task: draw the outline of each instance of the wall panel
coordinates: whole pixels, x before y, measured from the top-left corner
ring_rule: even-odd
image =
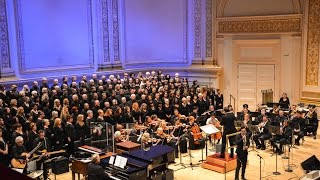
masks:
[[[154,0],[123,0],[121,7],[122,13],[121,19],[122,25],[122,54],[126,65],[143,63],[148,61],[149,64],[163,62],[182,63],[187,62],[187,19],[188,1],[182,0],[160,0],[162,1]]]
[[[47,1],[39,0],[28,1],[26,0],[14,0],[18,53],[19,67],[20,73],[36,72],[40,72],[44,70],[55,70],[79,68],[86,68],[93,67],[93,41],[91,4],[91,0],[45,0]]]

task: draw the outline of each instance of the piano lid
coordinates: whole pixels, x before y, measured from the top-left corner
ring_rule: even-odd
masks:
[[[151,146],[150,150],[146,151],[145,151],[142,149],[137,149],[129,152],[125,152],[122,154],[127,154],[128,156],[133,157],[137,159],[140,159],[146,161],[150,163],[152,163],[154,159],[162,156],[163,155],[170,153],[174,151],[174,148],[166,145],[157,145],[155,146]]]

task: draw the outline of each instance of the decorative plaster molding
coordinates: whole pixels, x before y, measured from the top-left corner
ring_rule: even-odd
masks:
[[[201,0],[194,0],[194,44],[194,57],[197,58],[201,58]]]
[[[220,1],[217,12],[217,17],[223,17],[224,13],[224,9],[226,5],[227,1],[228,0],[220,0]]]
[[[87,13],[88,31],[89,55],[90,63],[88,64],[80,64],[69,66],[70,65],[62,66],[58,66],[60,65],[49,67],[45,69],[41,68],[37,68],[27,69],[25,65],[25,52],[24,43],[23,30],[22,17],[21,8],[21,4],[20,0],[14,0],[15,22],[16,28],[16,32],[18,53],[19,70],[21,74],[26,73],[33,73],[44,72],[60,70],[72,70],[88,68],[93,68],[94,64],[94,55],[93,36],[92,15],[92,0],[87,0]]]
[[[118,4],[118,0],[112,0],[112,10],[113,28],[113,37],[114,55],[114,62],[120,61],[120,57],[119,38],[119,24],[118,11],[119,9]]]
[[[319,65],[319,61],[320,55],[319,56],[320,40],[320,29],[319,31],[320,23],[320,1],[318,0],[309,0],[308,22],[307,39],[307,47],[306,68],[306,85],[313,86],[318,86]]]
[[[0,68],[3,69],[10,69],[11,67],[10,58],[9,47],[8,28],[7,22],[6,5],[6,0],[0,0],[0,39],[1,55],[0,53],[1,63]]]
[[[102,0],[102,24],[103,42],[103,62],[110,62],[109,45],[109,29],[108,20],[108,0]]]
[[[292,15],[274,16],[261,16],[243,17],[221,18],[217,18],[218,24],[218,34],[227,34],[250,33],[300,33],[302,30],[302,18],[300,14],[296,15]]]
[[[213,0],[206,0],[206,57],[208,58],[212,58],[212,24],[213,20],[212,13],[212,8]]]

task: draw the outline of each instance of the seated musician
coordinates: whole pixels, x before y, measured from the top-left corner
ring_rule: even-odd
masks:
[[[112,179],[108,176],[111,176],[111,174],[105,172],[104,168],[100,165],[100,158],[99,154],[93,154],[91,158],[91,162],[88,165],[87,170],[88,180],[105,180]]]
[[[280,108],[279,113],[275,118],[273,122],[271,124],[275,126],[282,126],[282,125],[285,119],[286,121],[287,117],[284,115],[284,111],[281,109]]]
[[[304,137],[305,127],[305,118],[303,116],[303,112],[301,111],[297,111],[296,117],[292,119],[291,124],[292,130],[293,128],[293,133],[294,135],[298,135],[298,136],[295,140],[295,144],[299,146],[300,144],[300,139]]]
[[[204,141],[200,142],[199,140],[202,140],[202,136],[200,130],[200,129],[197,123],[195,123],[195,118],[192,116],[189,117],[189,122],[188,126],[190,130],[189,147],[191,149],[195,149],[196,147],[196,145],[200,145],[200,148],[204,146]]]
[[[30,157],[29,153],[28,155],[25,147],[24,144],[23,146],[24,141],[22,136],[19,136],[15,138],[15,144],[12,148],[12,158],[16,159],[17,160],[21,161],[25,160],[28,161]],[[13,163],[12,166],[12,167],[17,168]],[[25,168],[24,173],[26,173],[26,169]]]
[[[120,131],[116,131],[114,134],[115,143],[118,143],[126,141],[124,140],[122,135]]]
[[[250,115],[249,114],[245,114],[244,117],[243,121],[245,129],[246,129],[247,136],[251,137],[252,135],[252,133],[250,129],[249,130],[249,125],[253,124],[252,123],[251,118],[250,120]]]
[[[221,130],[221,126],[219,121],[216,117],[216,116],[215,112],[211,112],[210,116],[211,117],[206,120],[206,124],[211,124],[215,126],[217,128]],[[221,136],[221,132],[217,132],[216,134],[213,134],[214,141],[217,140],[218,140],[217,143],[218,145],[220,142]],[[212,136],[209,136],[209,140],[211,143],[211,140]]]
[[[297,110],[297,105],[293,104],[295,105],[291,105],[289,113],[290,119],[291,117],[294,118],[295,114],[296,116]]]
[[[186,153],[187,151],[187,144],[186,137],[182,137],[185,132],[186,126],[182,124],[179,118],[176,118],[175,121],[175,125],[173,130],[170,134],[172,138],[171,143],[172,144],[174,144],[175,150],[175,157],[178,157],[178,146],[176,146],[178,140],[179,142],[180,152],[182,153]]]
[[[238,118],[239,120],[243,120],[244,119],[244,115],[249,114],[249,117],[251,120],[250,111],[248,108],[248,104],[243,104],[243,111],[242,109],[241,114]]]
[[[44,175],[44,179],[47,179],[47,168],[45,164],[43,163],[45,158],[48,157],[47,153],[50,152],[51,148],[50,141],[45,136],[45,132],[43,130],[39,130],[38,133],[38,137],[34,140],[33,144],[33,148],[35,148],[40,142],[41,144],[41,146],[35,151],[35,155],[36,154],[40,156],[44,156],[39,160],[37,162],[37,168],[38,170],[42,168],[41,167],[43,164]]]
[[[265,117],[266,113],[266,109],[261,109],[260,113],[261,112],[260,116],[259,114],[252,123],[253,125],[257,125],[261,123],[263,118],[264,115]]]
[[[308,133],[313,135],[313,136],[315,140],[317,135],[318,123],[317,114],[315,110],[316,110],[316,106],[314,105],[309,105],[309,111],[306,115],[306,126],[307,136],[308,134]]]
[[[270,139],[271,137],[270,133],[269,132],[268,127],[270,123],[267,116],[263,116],[263,120],[258,126],[259,132],[257,134],[253,136],[253,140],[255,141],[257,148],[258,149],[265,150],[266,148],[265,144],[265,140]]]
[[[284,127],[280,128],[280,135],[276,135],[271,139],[270,140],[272,146],[276,149],[276,153],[280,154],[279,155],[283,154],[282,148],[284,144],[289,144],[291,140],[292,134],[292,129],[288,124],[288,120],[286,120],[283,122],[283,126]],[[276,142],[279,142],[279,148],[276,144]]]
[[[273,107],[274,108],[270,110],[270,113],[274,114],[278,114],[279,108],[277,104],[274,104]]]
[[[168,135],[163,132],[163,128],[159,127],[158,129],[157,127],[157,133],[156,131],[155,137],[157,140],[156,145],[166,145],[168,144],[167,137],[170,135]]]

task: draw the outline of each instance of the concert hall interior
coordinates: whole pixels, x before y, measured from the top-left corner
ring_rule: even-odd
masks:
[[[185,180],[194,179],[205,180],[215,178],[220,180],[295,179],[320,179],[319,129],[320,83],[320,0],[32,0],[0,0],[0,169],[1,179],[31,178],[36,179],[86,179]]]

